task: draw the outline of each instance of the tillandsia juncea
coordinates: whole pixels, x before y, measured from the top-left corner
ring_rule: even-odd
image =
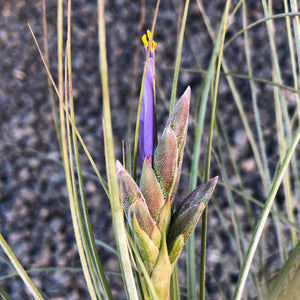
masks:
[[[145,134],[139,146],[140,154],[143,159],[143,165],[139,186],[118,160],[117,164],[117,176],[119,181],[121,196],[124,206],[124,211],[127,217],[137,248],[149,275],[159,300],[168,300],[170,296],[169,292],[171,275],[176,262],[183,247],[194,229],[214,190],[218,177],[214,178],[205,184],[201,185],[194,191],[177,207],[174,204],[180,176],[184,149],[188,127],[189,109],[191,93],[189,86],[176,104],[168,120],[156,149],[149,152],[144,149],[147,138]],[[153,88],[151,93],[147,89],[147,104],[142,118],[144,132],[148,130],[145,123],[154,128],[153,109],[147,109],[149,95],[153,95]],[[153,85],[153,77],[151,82],[144,82],[149,86]],[[146,76],[146,81],[152,79]]]

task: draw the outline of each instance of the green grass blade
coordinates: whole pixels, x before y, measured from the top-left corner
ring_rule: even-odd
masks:
[[[242,74],[231,72],[221,72],[220,74],[224,76],[229,76],[235,78],[243,79],[253,81],[255,82],[268,84],[272,86],[280,88],[280,89],[290,91],[299,95],[300,94],[300,90],[299,89],[294,87],[288,86],[284,84],[272,81],[266,79],[253,76],[245,75],[247,74]],[[207,70],[191,68],[180,68],[181,71],[195,73],[201,73],[206,74]]]
[[[175,105],[176,98],[177,86],[179,74],[181,57],[182,49],[183,42],[185,29],[187,18],[188,11],[189,7],[189,0],[185,1],[184,11],[183,15],[182,20],[179,37],[177,49],[177,52],[175,66],[173,81],[172,88],[170,106],[169,115],[172,111]]]
[[[275,177],[273,182],[262,212],[260,216],[251,239],[249,247],[245,257],[245,259],[240,272],[233,299],[236,300],[240,300],[242,296],[243,291],[250,268],[261,236],[269,213],[275,198],[277,192],[289,163],[299,141],[300,137],[300,127],[298,127],[294,137],[291,144],[279,169]]]
[[[299,269],[300,253],[300,242],[299,240],[296,246],[292,251],[290,254],[288,259],[283,266],[280,271],[275,281],[270,290],[270,292],[266,298],[268,300],[272,300],[279,299],[278,296],[279,292],[289,279],[289,277],[293,278],[294,277],[289,275],[292,269],[296,267],[297,265]]]
[[[42,300],[44,299],[24,269],[6,242],[1,233],[0,234],[0,245],[8,257],[10,261],[14,267],[32,295],[36,300]]]
[[[296,51],[297,55],[298,69],[300,72],[300,26],[299,17],[297,1],[295,0],[291,0],[289,1],[292,13],[296,15],[292,16],[294,33],[295,37]]]
[[[0,287],[0,295],[3,299],[4,300],[13,300],[12,296],[11,298],[10,296],[4,289],[1,285]]]
[[[74,169],[72,147],[72,143],[70,125],[68,118],[64,117],[61,121],[62,135],[62,144],[64,153],[65,161],[65,172],[68,189],[70,203],[70,207],[73,225],[75,236],[83,271],[91,298],[93,299],[97,299],[96,292],[100,299],[102,299],[100,291],[98,289],[98,285],[94,286],[92,280],[93,280],[95,285],[95,275],[92,269],[89,268],[90,262],[90,254],[87,250],[85,233],[83,232],[82,225],[82,218],[79,211],[78,206],[78,199]],[[69,108],[68,90],[67,67],[68,54],[66,50],[65,67],[65,106]],[[67,124],[64,126],[65,119]]]
[[[223,54],[223,50],[225,35],[227,28],[227,21],[231,0],[227,0],[226,5],[222,19],[222,22],[220,28],[220,34],[216,44],[220,44],[217,64],[216,69],[216,73],[214,91],[210,122],[210,127],[206,157],[205,177],[204,181],[207,182],[209,181],[210,173],[210,169],[211,153],[213,132],[215,120],[215,116],[216,110],[218,89],[221,65]],[[205,276],[206,254],[206,246],[207,224],[207,206],[203,212],[202,221],[201,248],[200,282],[199,286],[200,290],[200,300],[205,300]]]
[[[80,208],[76,188],[76,184],[73,184],[76,203],[76,209],[86,254],[88,258],[89,268],[93,277],[95,287],[97,291],[97,296],[101,299],[101,294],[99,290],[98,282],[100,282],[102,289],[106,299],[112,299],[112,294],[107,282],[97,250],[94,237],[88,212],[87,203],[84,191],[84,186],[80,163],[76,132],[72,126],[72,139],[76,165],[77,169],[77,175],[81,200],[81,206]],[[66,90],[70,98],[70,107],[71,117],[75,125],[75,119],[73,95],[72,78],[71,53],[71,1],[69,0],[68,3],[68,15],[67,38],[67,56],[68,60],[67,64],[68,76],[68,90]],[[72,164],[72,177],[74,177],[73,182],[76,183],[75,176],[74,167]],[[72,144],[68,146],[72,149]],[[80,211],[82,206],[82,212]]]
[[[108,79],[106,47],[105,22],[104,19],[104,1],[100,0],[98,2],[98,23],[100,66],[101,79],[102,83],[103,107],[103,112],[104,116],[103,121],[103,128],[105,139],[105,152],[106,166],[108,181],[111,209],[117,247],[119,255],[119,260],[126,292],[128,299],[138,300],[138,296],[134,279],[127,245],[127,240],[123,212],[119,197],[119,193],[116,172],[113,139],[110,108],[110,103],[108,83]]]
[[[293,13],[284,13],[273,15],[268,16],[250,24],[245,28],[244,28],[238,32],[224,44],[224,49],[232,43],[236,38],[244,33],[244,32],[249,30],[256,26],[266,22],[267,21],[280,18],[289,17],[295,17],[300,16],[300,13],[297,12]]]
[[[297,68],[295,60],[297,57],[298,67],[299,72],[300,70],[300,42],[299,40],[300,36],[300,32],[299,17],[293,17],[292,19],[295,39],[293,39],[291,29],[290,18],[287,17],[286,19],[289,44],[290,53],[292,69],[294,86],[297,90],[299,86],[298,81]],[[296,162],[296,158],[292,162],[292,169],[294,181],[295,191],[296,196],[297,200],[298,214],[298,223],[300,223],[300,181],[299,174]],[[292,0],[289,1],[292,12],[298,12],[297,2]],[[300,98],[298,93],[296,96],[297,109],[298,121],[300,118]],[[284,0],[285,12],[288,12],[288,5],[287,0]],[[297,56],[295,58],[294,41],[296,45],[296,52]]]
[[[257,133],[258,135],[258,139],[260,151],[262,157],[262,161],[266,177],[268,182],[270,182],[270,173],[267,160],[264,141],[263,137],[261,124],[259,111],[257,103],[257,97],[256,86],[253,80],[248,81],[250,85],[251,95],[252,101],[254,114]],[[251,79],[253,76],[251,57],[249,42],[248,37],[248,33],[246,30],[244,33],[245,49],[247,65],[249,76]],[[246,28],[247,26],[247,10],[246,12],[247,7],[245,1],[243,1],[243,27]]]
[[[243,192],[245,189],[244,184],[238,167],[234,157],[232,146],[230,145],[228,133],[226,132],[224,124],[220,116],[221,116],[220,112],[217,111],[217,120],[220,125],[220,126],[222,133],[230,159],[234,172],[238,179],[240,188]],[[254,219],[254,218],[249,202],[243,197],[244,202],[246,210],[247,217],[249,224],[250,228],[253,229]]]
[[[264,207],[264,203],[253,197],[249,195],[245,192],[239,190],[229,185],[226,185],[226,189],[227,188],[231,190],[235,193],[243,197],[245,200],[250,201],[255,204],[263,208]],[[283,215],[277,211],[276,211],[273,209],[271,209],[270,212],[271,213],[275,215],[280,220],[287,225],[294,228],[297,232],[300,232],[300,226],[294,223],[293,223],[287,218]],[[223,184],[221,183],[219,182],[219,184]]]
[[[59,118],[56,105],[54,94],[50,78],[48,76],[47,78],[49,91],[51,102],[52,111],[53,119],[55,125],[56,133],[59,145],[59,147],[61,155],[63,154],[62,150],[61,133],[60,129]],[[44,42],[45,56],[45,60],[47,64],[48,68],[50,63],[49,55],[48,40],[48,36],[46,12],[46,0],[43,0],[43,36]]]
[[[222,30],[220,28],[217,42],[215,44],[212,54],[209,66],[205,78],[205,82],[203,87],[203,91],[201,99],[201,103],[199,108],[197,120],[197,125],[195,134],[195,138],[192,157],[192,163],[190,176],[189,191],[192,192],[196,188],[198,172],[200,156],[201,142],[202,138],[207,101],[210,88],[213,78],[217,56],[219,52],[220,43]],[[196,281],[195,258],[195,251],[194,234],[192,233],[187,243],[186,249],[187,253],[186,259],[187,269],[187,278],[188,298],[194,300],[192,299],[196,299]],[[222,25],[219,27],[222,28]]]
[[[107,196],[109,196],[108,192],[107,185],[103,179],[94,161],[85,144],[73,121],[63,102],[62,103],[62,98],[60,98],[60,94],[49,69],[47,65],[44,57],[42,53],[36,38],[30,25],[29,23],[28,26],[33,38],[42,60],[47,73],[53,87],[58,97],[59,97],[60,105],[62,105],[63,109],[64,110],[69,121],[76,132],[77,137],[93,168],[95,173],[99,180]]]
[[[286,138],[289,144],[291,140],[291,134],[289,130],[290,122],[285,97],[281,90],[275,89],[274,92],[275,100],[279,103],[275,103],[276,115],[278,130],[279,151],[281,159],[282,160],[285,154],[286,144]],[[266,24],[271,52],[271,59],[273,70],[274,77],[277,82],[282,83],[282,79],[281,74],[275,41],[274,33],[275,34],[274,24],[273,20],[269,20]],[[283,185],[286,205],[287,207],[287,212],[288,216],[292,222],[294,222],[294,218],[292,210],[292,203],[290,189],[290,181],[289,168],[283,177]],[[262,0],[263,10],[266,17],[270,17],[268,16],[271,15],[271,7],[267,4],[266,0]],[[296,243],[296,233],[293,228],[291,228],[292,240],[294,247]],[[283,247],[285,252],[286,247],[283,240]]]

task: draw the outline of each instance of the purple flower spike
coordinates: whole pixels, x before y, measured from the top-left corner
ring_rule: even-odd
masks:
[[[154,65],[154,51],[156,47],[156,44],[153,40],[150,48],[150,52],[146,71],[145,78],[141,109],[139,128],[139,154],[142,165],[146,156],[148,158],[154,154],[155,140],[155,123],[154,100],[154,71],[153,73]],[[151,37],[151,32],[147,29],[147,36],[144,33],[142,40],[144,44],[145,52],[145,60],[147,55],[149,41]],[[148,35],[148,41],[147,39]]]

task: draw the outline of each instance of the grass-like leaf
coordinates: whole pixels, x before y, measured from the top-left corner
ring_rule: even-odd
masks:
[[[1,233],[0,234],[0,245],[8,257],[10,261],[21,278],[34,298],[34,299],[38,300],[42,300],[44,299],[26,272],[9,246],[6,242]]]
[[[128,251],[125,226],[122,206],[119,197],[119,192],[116,174],[115,160],[113,140],[110,106],[108,80],[106,46],[105,24],[104,17],[104,2],[100,0],[98,3],[98,24],[100,63],[100,69],[102,85],[103,105],[103,112],[104,116],[103,121],[103,130],[104,134],[106,167],[107,173],[109,192],[109,197],[111,205],[111,209],[117,247],[122,274],[126,292],[128,299],[138,300],[138,296],[132,270]]]
[[[262,212],[260,216],[251,239],[249,247],[246,254],[245,259],[240,272],[233,299],[237,300],[241,299],[246,280],[259,242],[261,236],[269,214],[271,208],[285,172],[288,166],[292,156],[300,139],[300,128],[299,126],[294,136],[290,146],[278,171],[278,172],[274,178],[273,182]]]
[[[300,253],[300,242],[299,240],[296,246],[292,251],[290,254],[288,259],[283,266],[280,271],[275,281],[272,286],[268,295],[266,298],[268,300],[272,300],[279,299],[278,297],[280,292],[287,283],[292,282],[293,278],[299,280],[295,275],[291,276],[290,272],[294,269],[299,269]],[[296,291],[299,295],[299,282]],[[291,287],[285,287],[287,290]]]

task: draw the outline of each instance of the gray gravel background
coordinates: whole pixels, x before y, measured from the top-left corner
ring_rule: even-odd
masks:
[[[39,42],[42,46],[42,1],[30,0],[0,0],[0,193],[0,231],[26,269],[61,266],[78,266],[79,262],[74,237],[69,209],[68,196],[53,123],[46,74],[27,25],[31,24]],[[144,31],[151,26],[156,1],[148,1],[143,9],[143,1],[115,0],[106,2],[107,43],[112,114],[117,158],[121,159],[121,141],[125,138],[128,121],[134,127],[143,60],[143,49],[140,38]],[[102,112],[100,80],[98,68],[97,19],[97,1],[74,0],[72,11],[72,43],[73,79],[77,126],[102,173],[105,174],[101,120]],[[155,35],[158,46],[156,53],[156,64],[158,95],[158,117],[160,131],[167,118],[166,105],[170,96],[178,33],[178,16],[182,13],[183,1],[174,0],[161,2]],[[247,188],[253,196],[263,200],[263,195],[252,154],[226,81],[222,77],[220,82],[219,107],[228,132]],[[208,237],[208,268],[222,284],[229,279],[235,284],[238,273],[238,257],[232,254],[232,249],[214,211],[210,211],[209,234],[219,234],[214,238]],[[212,44],[195,1],[191,1],[186,34],[182,55],[182,67],[193,68],[200,63],[203,68],[207,68],[212,48]],[[44,271],[32,276],[35,282],[50,299],[88,299],[83,274],[64,271]],[[96,238],[114,246],[114,242],[108,201],[97,181],[87,177],[85,181],[89,209]],[[274,146],[274,118],[271,86],[258,84],[258,96],[270,165],[273,170],[278,157]],[[254,66],[254,75],[259,77],[271,79],[269,49],[265,26],[261,25],[249,32]],[[276,21],[277,43],[285,84],[293,85],[287,46],[284,19]],[[56,81],[56,0],[47,0],[47,14],[51,70]],[[243,39],[238,38],[225,52],[231,72],[246,73]],[[202,74],[182,72],[179,79],[178,96],[182,93],[187,85],[191,85],[193,97],[191,105],[192,115],[202,78]],[[20,279],[14,277],[0,281],[14,299],[32,299]],[[218,28],[224,6],[223,0],[209,1],[203,3],[214,29]],[[242,97],[251,125],[255,125],[248,82],[244,80],[235,80]],[[119,271],[116,258],[103,248],[98,248],[105,270]],[[247,1],[249,10],[249,23],[263,17],[261,1]],[[125,299],[121,278],[111,273],[108,278],[117,299]],[[229,219],[231,211],[223,190],[219,188],[216,193],[218,201]],[[242,13],[237,13],[227,35],[228,39],[242,27]],[[208,275],[208,292],[212,299],[224,299],[216,291],[214,280]],[[181,197],[187,193],[188,177],[182,177],[180,192]],[[0,261],[0,277],[10,273],[4,262]],[[282,1],[274,1],[274,13],[283,12]],[[213,156],[212,177],[221,173]],[[84,170],[93,173],[86,157],[82,155]],[[292,94],[288,94],[289,107],[292,112],[295,105]],[[190,162],[187,151],[184,170],[188,170]],[[192,129],[193,125],[191,119],[189,145],[191,146]],[[224,271],[223,258],[230,262]],[[210,124],[208,110],[206,127]],[[179,276],[184,285],[184,273]],[[277,251],[269,252],[276,257]],[[279,193],[279,204],[283,201]],[[179,264],[184,262],[184,254]],[[197,247],[201,244],[197,238]],[[241,207],[240,214],[245,214]],[[253,208],[255,214],[260,213]]]

